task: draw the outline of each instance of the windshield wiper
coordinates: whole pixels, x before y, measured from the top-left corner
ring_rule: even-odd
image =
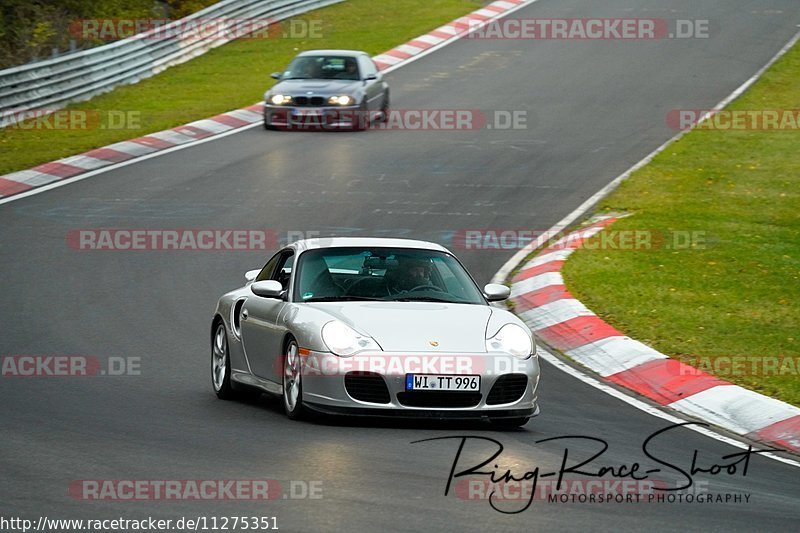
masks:
[[[389,301],[399,301],[403,302],[414,301],[441,302],[446,303],[470,303],[464,301],[445,299],[427,296],[402,296],[404,297],[395,298]]]
[[[327,296],[323,297],[310,298],[302,301],[305,303],[314,302],[339,301],[387,301],[382,298],[369,297],[355,296]]]

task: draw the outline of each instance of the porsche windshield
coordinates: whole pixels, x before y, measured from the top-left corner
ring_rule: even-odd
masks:
[[[313,250],[304,253],[299,257],[296,291],[298,302],[362,300],[399,301],[424,301],[475,304],[486,304],[485,299],[471,278],[455,258],[445,253],[432,250],[375,247],[377,248],[333,248]]]

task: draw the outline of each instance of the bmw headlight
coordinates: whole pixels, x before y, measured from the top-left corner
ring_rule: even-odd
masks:
[[[362,335],[343,323],[338,321],[331,321],[324,325],[322,329],[322,338],[327,347],[335,354],[341,356],[349,356],[354,355],[360,352],[372,350],[382,350],[376,341],[370,337]]]
[[[335,96],[331,96],[328,101],[329,105],[334,105],[347,106],[351,105],[355,102],[354,98],[348,95],[339,95]]]
[[[528,332],[518,325],[509,323],[503,326],[493,337],[486,340],[486,348],[488,352],[504,352],[525,360],[535,352],[535,347]]]
[[[276,94],[271,96],[269,100],[273,105],[286,105],[292,103],[292,97],[290,96],[280,94]]]

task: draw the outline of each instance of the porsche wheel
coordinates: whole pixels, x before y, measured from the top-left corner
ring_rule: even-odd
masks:
[[[287,344],[285,352],[283,378],[283,397],[284,409],[289,419],[296,420],[300,419],[304,416],[302,386],[302,363],[297,343],[292,337]]]
[[[227,332],[223,321],[219,321],[212,339],[211,362],[211,371],[212,385],[218,398],[226,400],[233,398],[235,394],[231,384],[230,373],[230,359],[228,349]]]

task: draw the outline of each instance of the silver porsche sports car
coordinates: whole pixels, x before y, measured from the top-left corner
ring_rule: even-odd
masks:
[[[491,283],[481,291],[459,261],[444,247],[428,242],[400,239],[366,238],[328,238],[296,241],[276,253],[263,268],[245,273],[246,285],[220,297],[211,325],[211,373],[213,389],[224,400],[253,389],[282,396],[288,418],[297,419],[308,413],[441,418],[487,418],[499,426],[516,427],[538,414],[537,397],[539,366],[533,336],[524,323],[510,312],[488,304],[509,297],[509,288]]]
[[[348,50],[314,50],[300,53],[282,73],[275,73],[271,76],[279,81],[265,93],[264,128],[270,129],[310,128],[363,130],[374,120],[386,119],[389,111],[389,87],[369,55],[364,52]]]

